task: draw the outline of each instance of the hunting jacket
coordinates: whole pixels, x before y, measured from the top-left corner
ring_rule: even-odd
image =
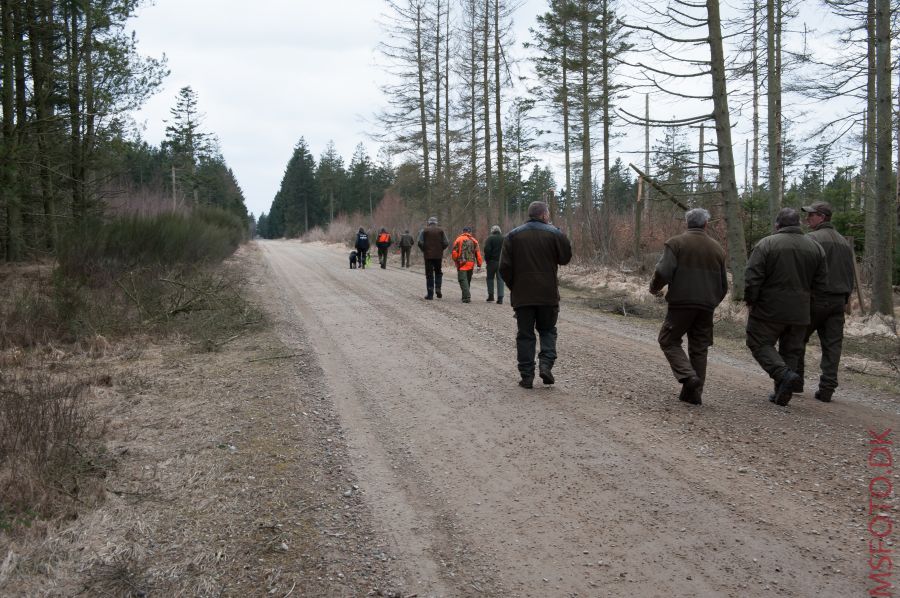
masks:
[[[442,259],[444,250],[449,246],[449,240],[445,232],[436,225],[429,225],[418,234],[417,245],[422,252],[424,259]]]
[[[750,316],[771,321],[795,325],[808,325],[810,321],[811,294],[824,292],[827,288],[828,276],[825,252],[819,244],[803,233],[799,226],[788,226],[761,240],[754,247],[748,261],[745,272],[745,300],[750,308]]]
[[[482,255],[479,246],[478,242],[469,232],[463,232],[454,242],[451,254],[451,258],[455,261],[458,271],[464,271],[473,270],[477,262],[477,266],[481,267],[483,263]],[[466,259],[463,249],[463,243],[469,239],[473,244],[474,254],[467,257],[474,259]]]
[[[825,253],[828,272],[826,295],[843,295],[846,302],[854,288],[854,265],[852,249],[850,243],[841,235],[835,229],[831,222],[823,222],[811,232],[807,234],[821,245]]]
[[[503,241],[503,235],[499,232],[494,232],[489,235],[485,241],[483,247],[483,254],[486,262],[498,262],[500,259]]]
[[[655,272],[650,285],[650,292],[655,294],[668,284],[666,300],[670,307],[695,308],[713,311],[725,296],[728,288],[725,261],[725,253],[721,245],[709,236],[703,229],[695,228],[669,239],[665,244],[664,252],[656,266]]]
[[[567,264],[572,256],[571,244],[568,238],[556,227],[536,219],[532,219],[508,233],[503,242],[499,270],[501,277],[511,291],[511,304],[513,308],[524,306],[555,306],[559,304],[558,277],[558,266]]]

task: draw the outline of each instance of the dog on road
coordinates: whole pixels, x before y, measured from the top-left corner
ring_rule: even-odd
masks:
[[[349,253],[349,259],[350,269],[356,269],[358,262],[358,252],[354,250]]]

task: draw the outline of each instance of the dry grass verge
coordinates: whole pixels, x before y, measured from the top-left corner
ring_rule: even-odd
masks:
[[[0,533],[0,595],[183,596],[259,595],[296,596],[396,596],[390,557],[372,529],[364,498],[347,466],[349,459],[337,416],[331,412],[311,350],[284,347],[272,328],[246,300],[257,281],[244,279],[243,286],[230,286],[242,300],[230,311],[200,309],[178,314],[164,330],[182,332],[108,339],[105,349],[89,353],[87,343],[40,351],[56,371],[87,382],[83,396],[93,413],[103,414],[105,453],[110,463],[100,481],[98,499],[90,504],[70,501],[69,511]],[[247,262],[247,248],[220,272],[221,280],[241,280],[244,272],[260,277]],[[21,355],[6,362],[5,369],[28,367]],[[90,377],[91,372],[103,372],[102,381]]]

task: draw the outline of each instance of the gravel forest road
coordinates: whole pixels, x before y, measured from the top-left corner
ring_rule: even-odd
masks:
[[[444,298],[425,302],[422,269],[402,270],[395,256],[387,269],[348,270],[345,253],[333,246],[277,241],[260,243],[267,273],[264,291],[276,294],[290,319],[280,334],[287,343],[298,330],[308,339],[345,434],[353,470],[378,531],[387,538],[405,582],[405,595],[430,596],[862,596],[870,586],[868,558],[869,480],[876,475],[867,464],[870,430],[900,429],[897,395],[844,386],[833,404],[814,401],[815,381],[807,379],[807,392],[782,409],[766,402],[770,382],[747,352],[712,349],[703,406],[696,407],[677,402],[678,387],[656,343],[654,330],[566,301],[561,308],[555,386],[522,390],[516,383],[513,310],[487,302],[483,278],[475,279],[472,304],[462,304],[454,271],[445,269]]]

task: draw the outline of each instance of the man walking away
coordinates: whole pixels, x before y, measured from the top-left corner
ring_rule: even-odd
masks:
[[[792,208],[783,208],[776,217],[775,233],[760,240],[752,250],[745,270],[745,297],[749,310],[746,332],[746,344],[757,361],[775,382],[775,390],[769,400],[780,406],[787,406],[793,392],[801,391],[803,379],[797,374],[806,329],[810,322],[811,297],[813,293],[823,293],[827,288],[827,268],[824,251],[821,246],[803,233],[799,225],[799,213]]]
[[[528,222],[510,231],[503,241],[499,269],[500,275],[510,289],[512,306],[517,320],[517,330],[516,341],[518,368],[521,378],[518,384],[524,388],[533,388],[535,347],[535,328],[540,338],[539,374],[544,384],[551,385],[556,381],[551,371],[556,359],[557,322],[559,310],[558,266],[567,264],[572,256],[570,241],[560,230],[550,224],[550,214],[546,203],[537,201],[530,204],[527,212]]]
[[[360,227],[356,236],[355,249],[357,250],[359,263],[360,264],[359,268],[365,269],[367,261],[368,253],[370,246],[369,238],[363,227]]]
[[[463,228],[461,233],[454,242],[451,253],[451,257],[455,262],[457,270],[459,283],[462,293],[462,303],[469,303],[471,300],[470,288],[473,272],[476,266],[480,269],[483,263],[483,259],[479,247],[477,240],[471,235],[471,228],[467,226]]]
[[[405,230],[399,241],[399,245],[401,252],[401,267],[406,268],[410,268],[410,258],[411,248],[414,244],[414,240],[412,236],[409,232],[409,230]]]
[[[696,208],[685,213],[687,231],[666,241],[663,254],[657,264],[649,289],[652,294],[659,295],[668,284],[666,299],[668,306],[666,317],[657,340],[675,376],[682,385],[679,401],[700,405],[706,374],[708,349],[713,343],[713,312],[728,292],[724,249],[705,232],[710,215],[706,209]],[[688,354],[682,349],[682,338],[686,333],[688,340]]]
[[[450,245],[447,235],[438,225],[437,217],[430,217],[427,222],[426,227],[418,233],[417,245],[422,252],[425,264],[426,285],[427,289],[426,300],[432,300],[435,294],[439,298],[443,297],[441,293],[443,252]]]
[[[376,244],[380,266],[382,269],[386,269],[386,266],[388,254],[388,250],[392,243],[391,235],[387,232],[385,228],[381,228],[378,236],[376,240]]]
[[[494,225],[491,229],[490,236],[485,240],[483,253],[486,264],[487,274],[487,286],[488,294],[487,301],[490,302],[494,301],[494,283],[496,278],[497,293],[496,298],[496,304],[502,304],[504,295],[504,284],[502,279],[499,275],[499,266],[503,240],[501,230],[498,225]]]
[[[854,265],[852,248],[849,242],[837,232],[831,222],[832,208],[827,202],[817,202],[802,208],[806,215],[807,224],[812,230],[808,235],[822,246],[825,253],[828,274],[827,285],[824,293],[813,293],[809,327],[805,330],[804,349],[801,353],[797,372],[803,380],[805,348],[814,331],[818,334],[821,348],[821,375],[815,398],[824,402],[830,402],[838,383],[837,374],[842,349],[843,331],[846,305],[854,288]]]

